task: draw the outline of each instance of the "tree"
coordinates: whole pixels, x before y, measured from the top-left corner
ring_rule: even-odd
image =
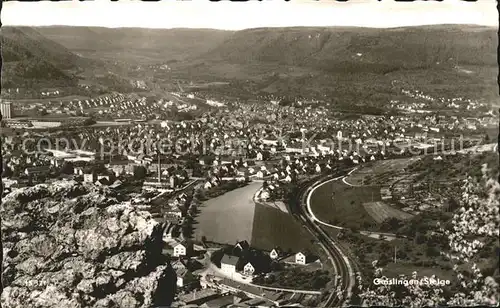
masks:
[[[418,307],[442,305],[451,306],[498,306],[499,296],[498,279],[498,256],[491,254],[491,259],[496,266],[494,272],[487,267],[480,269],[475,262],[484,263],[480,255],[480,250],[466,250],[462,247],[472,246],[487,247],[493,241],[498,244],[500,218],[498,214],[500,187],[496,173],[493,177],[483,164],[482,175],[479,180],[468,177],[464,182],[461,195],[460,204],[464,210],[455,212],[450,226],[438,229],[442,233],[447,232],[448,250],[444,256],[448,257],[456,276],[458,286],[441,287],[433,285],[416,287],[399,285],[393,286],[380,286],[374,291],[361,285],[359,294],[362,302],[369,306],[414,306]],[[374,277],[382,277],[383,269],[374,261]],[[427,251],[427,255],[437,255],[440,251],[433,251],[431,246]],[[415,273],[412,278],[419,279],[418,275]],[[476,219],[478,213],[482,219]],[[462,227],[466,223],[468,228]],[[434,259],[431,264],[436,264]]]
[[[92,118],[92,117],[88,117],[90,118],[85,119],[83,123],[84,126],[88,126],[92,125],[96,123],[95,119]]]
[[[40,116],[44,116],[48,114],[47,110],[45,109],[41,109],[37,110],[37,115]]]
[[[4,171],[3,169],[2,177],[8,178],[12,176],[13,174],[13,173],[12,169],[7,166],[4,166]]]
[[[142,180],[146,178],[147,174],[147,169],[143,166],[136,166],[134,169],[134,178],[138,180]]]
[[[73,174],[74,172],[74,167],[72,163],[66,161],[61,168],[61,173],[64,174]]]

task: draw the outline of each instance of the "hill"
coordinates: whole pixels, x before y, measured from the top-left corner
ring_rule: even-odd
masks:
[[[2,40],[3,76],[3,86],[7,88],[12,87],[20,87],[43,83],[50,83],[50,86],[66,86],[74,84],[76,81],[72,73],[77,70],[79,64],[82,60],[77,56],[62,46],[46,38],[35,30],[25,27],[21,28],[15,27],[1,27]]]
[[[409,27],[389,29],[353,28],[266,28],[250,29],[236,32],[215,49],[203,55],[202,59],[223,61],[232,63],[271,62],[291,66],[303,66],[312,67],[328,71],[344,69],[351,69],[381,72],[397,69],[426,68],[438,65],[496,65],[497,29],[475,26],[451,26],[442,26]]]
[[[88,84],[93,84],[101,88],[107,88],[126,92],[133,88],[128,78],[128,69],[100,59],[90,59],[77,54],[48,38],[32,27],[4,27],[0,30],[2,35],[3,76],[1,85],[5,88],[24,88],[31,92],[44,88],[52,88],[65,89],[65,92],[77,94],[82,91],[77,85],[81,82]],[[115,76],[118,71],[123,78]]]
[[[279,95],[329,97],[335,103],[342,103],[348,106],[386,103],[391,99],[395,99],[399,90],[394,87],[392,81],[399,81],[398,86],[443,95],[464,96],[491,99],[496,98],[496,79],[497,69],[496,52],[498,39],[496,29],[487,27],[466,25],[444,25],[385,29],[342,27],[270,28],[250,29],[236,32],[214,49],[178,66],[178,74],[193,80],[200,76],[220,81],[229,80],[233,83],[225,89],[230,93],[241,92],[251,95],[271,93]],[[236,79],[245,83],[238,86]],[[216,91],[225,91],[219,87]]]
[[[178,61],[204,53],[214,48],[224,41],[233,32],[210,29],[157,29],[123,28],[81,27],[51,26],[49,27],[36,27],[37,31],[53,41],[57,42],[72,51],[86,57],[108,59],[115,61],[123,61],[140,63],[174,61]]]

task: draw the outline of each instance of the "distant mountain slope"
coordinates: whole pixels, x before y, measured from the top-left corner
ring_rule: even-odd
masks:
[[[34,58],[40,58],[58,67],[66,69],[74,68],[78,60],[78,57],[70,51],[61,45],[48,39],[34,29],[27,27],[3,27],[1,31],[3,47],[4,47],[2,55],[5,62],[24,60]]]
[[[228,31],[205,29],[156,29],[122,28],[80,27],[57,26],[35,28],[41,34],[73,51],[87,57],[92,57],[126,61],[145,62],[163,62],[173,60],[180,60],[207,52],[217,46],[234,32]]]
[[[371,70],[388,70],[402,68],[424,68],[437,65],[496,65],[497,29],[475,26],[447,25],[389,29],[349,28],[264,28],[244,30],[236,32],[218,47],[200,57],[202,59],[244,64],[254,62],[270,62],[293,66],[305,66],[328,70],[336,69]]]
[[[49,40],[36,31],[30,28],[3,27],[0,31],[2,39],[1,42],[4,74],[2,80],[4,87],[22,87],[28,85],[43,83],[49,83],[52,85],[70,85],[75,83],[75,79],[69,71],[78,69],[78,64],[81,60],[75,55],[61,45]]]
[[[177,73],[184,74],[185,78],[195,79],[199,76],[214,81],[226,80],[233,82],[225,90],[229,93],[246,93],[250,96],[269,93],[290,96],[326,97],[337,105],[353,106],[380,105],[386,104],[400,91],[393,86],[392,82],[397,81],[399,86],[453,97],[464,96],[474,98],[494,99],[498,86],[496,81],[497,67],[496,54],[498,38],[496,28],[468,25],[439,25],[385,29],[342,27],[310,27],[250,29],[236,32],[216,48],[178,66]]]

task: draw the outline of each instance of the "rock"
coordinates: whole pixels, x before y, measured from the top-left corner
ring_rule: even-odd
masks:
[[[88,307],[147,308],[153,306],[169,306],[173,299],[176,281],[175,274],[161,253],[163,247],[161,226],[146,212],[139,211],[132,206],[118,202],[112,191],[107,188],[67,181],[62,181],[49,186],[44,184],[13,191],[4,198],[1,211],[3,219],[2,231],[4,236],[4,291],[1,297],[2,308],[30,307],[35,308],[65,307],[72,308]]]

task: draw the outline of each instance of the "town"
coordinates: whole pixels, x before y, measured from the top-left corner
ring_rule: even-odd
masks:
[[[287,3],[287,9],[263,1],[258,9],[235,10],[221,2],[228,12],[214,15],[187,2],[145,4],[124,2],[98,5],[109,9],[110,15],[86,9],[96,5],[87,1],[66,6],[52,3],[55,14],[45,14],[43,3],[32,3],[38,18],[2,27],[2,83],[0,99],[0,146],[2,186],[0,213],[3,256],[0,306],[7,308],[31,307],[35,308],[266,307],[379,307],[498,306],[500,285],[499,259],[499,225],[498,138],[497,27],[469,23],[477,16],[487,17],[486,10],[473,10],[479,2],[458,7],[474,11],[467,20],[450,5],[433,4],[460,18],[456,24],[435,24],[421,10],[391,9],[388,2],[375,11],[368,4],[344,5],[337,3]],[[17,10],[16,20],[25,18],[25,4],[4,3],[10,17]],[[395,21],[387,12],[402,14]]]
[[[244,221],[203,223],[207,202],[233,190],[252,189],[250,201],[291,215],[294,211],[287,199],[293,186],[343,170],[378,161],[387,161],[429,155],[435,160],[447,160],[461,154],[465,149],[490,143],[490,130],[495,125],[494,110],[483,109],[477,118],[455,112],[443,113],[431,109],[416,113],[409,107],[407,112],[401,107],[404,102],[388,105],[404,112],[393,116],[359,115],[347,116],[333,112],[323,102],[298,99],[287,103],[283,98],[267,97],[272,101],[247,104],[236,101],[199,98],[203,93],[171,93],[175,99],[154,101],[136,94],[113,93],[83,100],[65,101],[52,97],[50,102],[29,104],[5,101],[1,103],[4,120],[2,149],[5,162],[3,175],[4,195],[41,184],[66,181],[105,187],[120,193],[124,203],[147,212],[162,227],[164,245],[162,252],[175,272],[177,293],[175,302],[179,305],[199,305],[203,307],[220,307],[237,303],[237,307],[291,306],[295,305],[314,306],[325,300],[327,286],[336,285],[341,277],[333,273],[322,254],[307,247],[280,247],[289,244],[286,240],[253,248],[248,242],[255,242],[251,232],[235,232],[236,237],[221,235]],[[418,198],[399,201],[409,205],[400,211],[403,218],[411,217],[432,201],[425,194]],[[380,186],[381,200],[387,200],[406,193],[396,186]],[[198,109],[205,110],[201,116],[188,119],[168,120],[163,118],[173,112],[188,113]],[[226,205],[220,204],[209,216],[216,221]],[[467,111],[473,102],[452,99],[453,104],[462,104]],[[341,301],[349,300],[338,288],[335,293]],[[235,211],[249,211],[243,205],[236,205]],[[425,108],[425,103],[413,103],[414,108]],[[382,216],[377,222],[382,223],[386,217]],[[425,101],[428,97],[416,97]]]

